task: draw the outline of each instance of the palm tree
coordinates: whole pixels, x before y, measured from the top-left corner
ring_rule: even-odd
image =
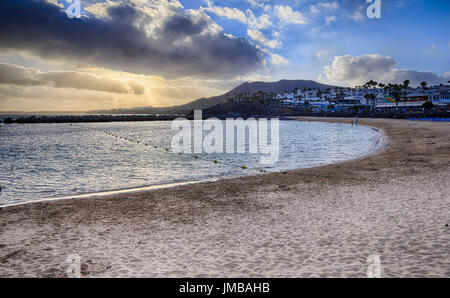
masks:
[[[403,83],[403,87],[404,89],[408,89],[410,84],[410,80],[405,80]]]
[[[317,93],[316,91],[316,96],[321,98],[322,96],[322,90],[320,89],[318,89]]]
[[[421,88],[422,86],[423,93],[425,93],[425,89],[427,85],[427,82],[426,81],[422,81],[420,84]]]
[[[372,93],[368,94],[365,94],[364,97],[367,101],[368,102],[370,102],[371,106],[371,112],[373,112],[375,105],[375,103],[376,95]]]
[[[398,108],[398,104],[400,100],[401,96],[402,85],[395,84],[391,86],[394,91],[392,92],[392,96],[394,97],[396,105],[396,111]]]
[[[403,94],[404,96],[405,101],[407,97],[407,91],[409,87],[410,83],[410,80],[405,80],[403,83],[402,87],[404,90]]]
[[[382,88],[384,89],[383,94],[386,95],[387,91],[389,88],[389,87],[390,86],[386,85]]]

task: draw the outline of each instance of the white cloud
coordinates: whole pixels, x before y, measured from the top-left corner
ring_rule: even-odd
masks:
[[[324,2],[320,3],[313,5],[310,6],[310,13],[313,14],[318,14],[321,12],[325,11],[329,11],[337,9],[339,7],[339,3],[337,2]]]
[[[260,44],[270,48],[273,49],[278,47],[281,46],[281,42],[277,40],[271,40],[266,37],[262,32],[256,29],[248,29],[247,32],[247,34],[251,39]]]
[[[360,21],[364,20],[365,17],[363,13],[364,9],[364,6],[359,6],[352,16],[350,17],[356,21]]]
[[[253,6],[256,7],[263,7],[265,6],[264,2],[268,2],[270,0],[245,0]]]
[[[276,54],[272,54],[270,55],[271,61],[271,63],[275,65],[284,65],[288,64],[288,62],[285,58],[280,55]]]
[[[331,23],[336,21],[336,16],[330,16],[325,18],[326,24],[327,26],[331,24]]]
[[[304,17],[302,13],[298,11],[294,11],[290,6],[284,6],[278,5],[273,7],[274,11],[274,12],[277,17],[282,21],[285,23],[300,24],[306,24],[308,20]]]
[[[261,16],[257,17],[255,17],[254,13],[249,9],[247,12],[248,18],[247,16],[248,24],[250,28],[263,29],[273,26],[273,24],[270,19],[270,16],[266,14],[262,14]]]
[[[224,17],[231,20],[236,20],[244,24],[247,24],[250,28],[263,29],[267,28],[273,25],[268,14],[263,14],[258,17],[256,17],[252,10],[248,9],[246,13],[236,8],[224,7],[214,6],[214,3],[211,1],[207,1],[207,7],[202,7],[198,10],[202,11],[209,12],[221,17]]]
[[[426,49],[425,52],[427,54],[431,54],[435,52],[436,52],[437,48],[438,47],[434,44],[432,44],[430,48]]]
[[[202,7],[201,10],[202,10],[214,13],[218,16],[227,18],[237,20],[243,23],[247,23],[247,18],[246,14],[242,11],[236,8],[224,7],[214,6],[214,5],[211,1],[207,1],[207,7],[205,8]]]
[[[315,55],[316,57],[317,58],[321,60],[325,59],[329,59],[330,57],[330,52],[327,50],[320,50],[318,51],[317,51]]]
[[[429,72],[423,72],[405,69],[401,69],[393,68],[398,64],[393,58],[376,54],[367,54],[362,56],[353,56],[347,55],[335,57],[331,65],[325,66],[322,78],[326,77],[327,80],[332,83],[345,83],[353,85],[357,85],[362,84],[370,80],[387,83],[401,83],[405,80],[410,80],[412,86],[418,85],[421,81],[425,81],[430,85],[443,83],[446,81],[445,76]]]
[[[84,7],[84,10],[95,16],[104,18],[108,18],[108,14],[107,9],[111,7],[120,5],[120,2],[114,2],[109,0],[105,2],[100,2],[88,5]]]

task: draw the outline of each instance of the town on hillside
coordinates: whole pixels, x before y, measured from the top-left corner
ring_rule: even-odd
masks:
[[[338,87],[322,89],[318,88],[296,88],[293,90],[287,90],[282,94],[269,93],[261,91],[251,94],[250,93],[228,94],[227,101],[231,103],[250,102],[256,102],[275,107],[288,107],[310,112],[385,112],[400,111],[404,112],[411,111],[423,112],[425,110],[437,112],[445,112],[450,111],[450,85],[446,85],[442,84],[428,87],[426,82],[421,82],[420,86],[414,88],[410,86],[410,81],[406,80],[401,84],[388,84],[378,83],[371,80],[363,85],[353,87]]]

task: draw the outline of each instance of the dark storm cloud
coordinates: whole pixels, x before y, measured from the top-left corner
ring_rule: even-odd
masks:
[[[161,33],[165,36],[187,36],[196,35],[202,32],[204,28],[208,25],[205,19],[201,20],[197,23],[195,23],[188,17],[181,15],[176,15],[168,19],[164,24],[163,29]]]
[[[142,29],[153,21],[151,16],[142,12],[130,3],[109,7],[107,11],[109,18],[85,17],[78,19],[69,19],[60,7],[41,0],[20,1],[16,0],[0,0],[0,50],[16,50],[27,51],[46,59],[59,59],[82,65],[93,65],[136,73],[162,75],[170,78],[190,75],[200,77],[230,77],[243,74],[261,67],[264,59],[261,51],[244,39],[240,38],[231,38],[216,30],[208,30],[215,25],[206,15],[188,13],[180,8],[171,12],[150,34]]]
[[[58,71],[42,72],[34,68],[27,68],[11,64],[4,63],[0,63],[0,84],[16,85],[23,86],[35,86],[44,85],[59,88],[70,88],[90,90],[108,92],[130,94],[143,94],[145,87],[136,82],[124,82],[107,78],[101,78],[88,73],[72,71]]]

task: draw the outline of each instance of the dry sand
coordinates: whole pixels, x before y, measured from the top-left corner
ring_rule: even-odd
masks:
[[[382,129],[388,136],[385,151],[366,158],[323,167],[181,186],[168,189],[119,195],[95,199],[78,199],[31,204],[0,209],[0,277],[64,277],[68,254],[78,254],[81,259],[82,276],[89,277],[366,277],[367,257],[376,253],[381,258],[381,277],[450,277],[449,235],[450,185],[450,125],[446,123],[414,122],[401,120],[361,119],[361,123]],[[305,120],[348,122],[352,119],[301,118]]]

